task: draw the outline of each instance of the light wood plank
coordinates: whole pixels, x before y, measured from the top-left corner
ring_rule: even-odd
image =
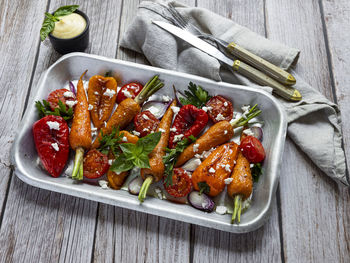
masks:
[[[282,223],[285,259],[292,262],[322,262],[326,261],[337,262],[346,262],[350,258],[349,251],[349,236],[348,217],[349,211],[346,207],[349,202],[349,195],[338,189],[336,184],[313,165],[309,159],[289,140],[287,140],[284,161],[281,173],[281,195]],[[267,29],[268,37],[298,48],[302,51],[296,71],[314,87],[331,99],[332,95],[330,73],[328,64],[319,5],[319,1],[298,1],[266,0]]]
[[[0,240],[0,254],[6,254],[8,259],[12,259],[16,262],[26,261],[33,262],[90,262],[92,257],[96,222],[97,203],[30,187],[17,179],[12,182],[5,210]],[[81,5],[80,8],[86,12],[91,21],[90,34],[90,46],[87,52],[110,56],[114,57],[118,35],[121,1],[81,1],[73,2]],[[42,72],[50,66],[59,56],[52,48],[48,41],[40,46],[41,47],[31,93],[35,94],[35,86]],[[51,1],[50,10],[54,10],[63,5],[72,4],[71,1]],[[37,19],[41,22],[43,11]],[[36,33],[33,38],[38,38]],[[18,214],[18,210],[24,212]],[[10,237],[11,243],[7,242]],[[37,30],[41,29],[39,24]]]
[[[250,233],[237,235],[214,230],[202,227],[195,226],[193,229],[193,239],[194,243],[193,262],[279,262],[281,259],[281,254],[280,233],[278,219],[278,210],[275,199],[272,206],[272,212],[271,217],[267,223],[259,229]],[[216,1],[198,0],[198,6],[206,8],[214,12],[229,18],[238,23],[245,26],[262,35],[265,33],[264,22],[264,1],[242,1],[244,0]]]
[[[99,211],[94,256],[94,262],[167,262],[188,262],[190,257],[189,255],[190,245],[190,225],[185,223],[180,222],[124,209],[101,204]],[[137,10],[138,0],[124,2],[121,19],[120,36],[125,32],[136,14]],[[125,49],[118,49],[117,58],[144,64],[147,63],[144,57],[129,50]]]
[[[22,113],[26,98],[27,92],[31,78],[32,68],[35,62],[36,50],[39,43],[39,37],[32,37],[38,34],[38,29],[41,23],[41,14],[45,11],[47,0],[42,0],[33,2],[25,1],[9,1],[5,0],[0,2],[0,78],[1,82],[0,109],[0,117],[1,121],[0,132],[0,197],[0,211],[2,209],[7,190],[10,173],[10,150]],[[30,24],[24,17],[28,17],[33,20]]]

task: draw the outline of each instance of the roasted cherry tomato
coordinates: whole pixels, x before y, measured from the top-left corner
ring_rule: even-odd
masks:
[[[174,168],[173,170],[172,185],[167,186],[164,182],[164,187],[167,192],[171,195],[175,197],[183,197],[187,195],[191,190],[192,186],[192,182],[189,176],[184,169],[180,168]]]
[[[221,96],[218,95],[213,97],[206,103],[206,107],[210,107],[209,108],[207,112],[211,120],[215,123],[216,123],[223,120],[230,121],[233,117],[233,107],[232,103],[228,100]]]
[[[102,153],[95,149],[93,149],[88,151],[88,152],[84,158],[83,169],[83,173],[84,177],[91,179],[95,179],[100,177],[106,173],[108,171],[109,167],[108,160],[108,156]]]
[[[65,120],[60,116],[56,116],[48,115],[33,124],[33,133],[35,145],[39,156],[45,169],[54,177],[58,177],[61,173],[68,159],[69,151],[69,129],[67,124]]]
[[[131,83],[125,85],[119,90],[116,101],[117,101],[118,104],[122,101],[127,98],[131,98],[134,99],[141,91],[143,87],[141,84],[135,82],[131,82]]]
[[[135,116],[134,118],[134,122],[135,130],[140,133],[140,136],[138,137],[143,137],[151,133],[152,131],[155,132],[158,126],[159,122],[159,120],[149,111],[143,111]]]
[[[265,152],[263,146],[259,140],[256,137],[252,136],[246,136],[241,142],[240,147],[242,150],[243,155],[245,156],[250,163],[257,163],[262,162],[265,158]]]
[[[61,100],[62,102],[63,103],[67,105],[65,106],[69,106],[65,103],[68,101],[75,101],[76,99],[75,94],[66,89],[57,89],[59,90],[55,90],[49,94],[47,101],[48,101],[50,105],[52,110],[53,110],[56,108],[58,108],[58,101]],[[67,95],[65,96],[64,94],[66,93]],[[71,96],[66,96],[69,95]]]

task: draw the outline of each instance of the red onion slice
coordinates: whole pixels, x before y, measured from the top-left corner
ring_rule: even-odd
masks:
[[[171,105],[172,101],[168,102],[154,101],[147,101],[142,107],[142,111],[150,111],[157,119],[161,119],[168,108]]]
[[[250,129],[254,135],[254,137],[255,137],[261,141],[263,140],[263,132],[262,128],[258,127],[251,127]]]
[[[192,191],[188,196],[188,200],[191,205],[195,208],[206,212],[212,212],[214,209],[215,204],[213,200],[207,195],[203,193],[200,195],[198,191]]]
[[[175,97],[175,98],[177,102],[178,107],[181,107],[179,108],[183,107],[183,105],[180,100],[180,98],[186,98],[184,94],[181,92],[177,90],[176,89],[174,85],[173,84],[173,89]]]
[[[141,176],[138,176],[136,177],[132,180],[130,182],[128,186],[128,189],[129,193],[133,194],[134,195],[138,195],[140,191],[141,187],[143,183],[143,178],[142,180]]]
[[[76,97],[76,90],[74,85],[70,80],[69,82],[69,87],[71,91],[72,92],[73,92]]]

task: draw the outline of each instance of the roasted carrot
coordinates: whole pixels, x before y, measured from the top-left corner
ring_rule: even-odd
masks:
[[[113,110],[115,104],[117,93],[117,84],[116,80],[112,77],[105,77],[98,75],[90,77],[88,91],[87,90],[88,95],[88,101],[89,105],[93,108],[90,111],[92,121],[95,127],[99,129],[101,128],[105,121],[107,121],[111,114]]]
[[[101,129],[103,134],[110,134],[114,127],[118,127],[122,129],[126,127],[133,119],[137,113],[139,113],[141,108],[140,105],[149,97],[164,86],[164,83],[159,80],[157,75],[148,81],[140,93],[136,97],[134,100],[130,98],[125,99],[120,103],[115,111],[109,120],[107,121],[106,126]],[[98,148],[100,144],[100,140],[102,137],[101,131],[98,136],[92,145],[93,148]]]
[[[231,177],[229,177],[233,179],[231,183],[228,185],[227,189],[228,195],[234,199],[234,209],[231,222],[232,223],[234,222],[237,215],[237,222],[240,223],[240,218],[242,206],[242,200],[244,200],[250,196],[252,192],[253,186],[253,181],[250,168],[250,164],[248,160],[244,156],[240,151],[239,153]]]
[[[186,148],[179,156],[175,165],[176,168],[182,165],[190,159],[194,157],[195,154],[200,154],[205,151],[209,150],[213,147],[217,146],[228,141],[233,137],[235,128],[243,126],[247,124],[249,120],[259,115],[262,111],[257,108],[257,105],[254,105],[250,110],[248,114],[235,121],[231,122],[225,121],[221,121],[217,123],[212,126],[199,138],[193,143]],[[196,143],[198,147],[193,147]]]
[[[121,188],[129,174],[129,171],[122,172],[120,173],[116,173],[110,170],[107,173],[107,178],[110,185],[112,189],[118,190]],[[136,144],[139,138],[137,136],[133,135],[127,131],[123,131],[120,131],[120,135],[124,137],[126,137],[126,142]],[[109,155],[109,159],[114,159],[115,157],[112,152],[113,151],[110,151],[108,157]]]
[[[90,115],[88,109],[88,104],[82,80],[87,71],[87,69],[81,76],[78,82],[77,89],[77,104],[75,107],[73,120],[69,138],[70,145],[72,149],[76,151],[74,166],[72,174],[72,178],[74,179],[83,180],[83,160],[84,150],[90,148],[92,139],[91,138],[91,132]]]
[[[225,186],[225,182],[224,180],[230,177],[232,170],[234,166],[234,162],[237,157],[239,147],[235,142],[230,142],[220,146],[211,153],[197,168],[192,175],[192,183],[195,190],[202,191],[202,193],[205,189],[207,194],[213,197],[216,196],[224,190]]]
[[[165,167],[163,161],[163,157],[165,154],[165,149],[168,144],[170,132],[170,128],[172,123],[173,115],[173,111],[171,108],[172,106],[176,106],[176,100],[174,100],[168,108],[158,126],[157,131],[162,131],[161,137],[157,145],[149,155],[150,168],[145,168],[141,169],[141,175],[144,180],[144,182],[142,186],[138,197],[141,203],[145,198],[149,187],[154,181],[156,182],[160,181],[164,175]]]

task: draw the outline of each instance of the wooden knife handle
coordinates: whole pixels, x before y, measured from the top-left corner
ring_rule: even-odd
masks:
[[[285,86],[258,70],[245,63],[238,60],[235,60],[233,66],[234,71],[236,71],[241,74],[261,85],[268,86],[272,87],[274,92],[280,96],[288,100],[295,101],[299,101],[303,98],[302,97],[298,90],[288,86]]]

